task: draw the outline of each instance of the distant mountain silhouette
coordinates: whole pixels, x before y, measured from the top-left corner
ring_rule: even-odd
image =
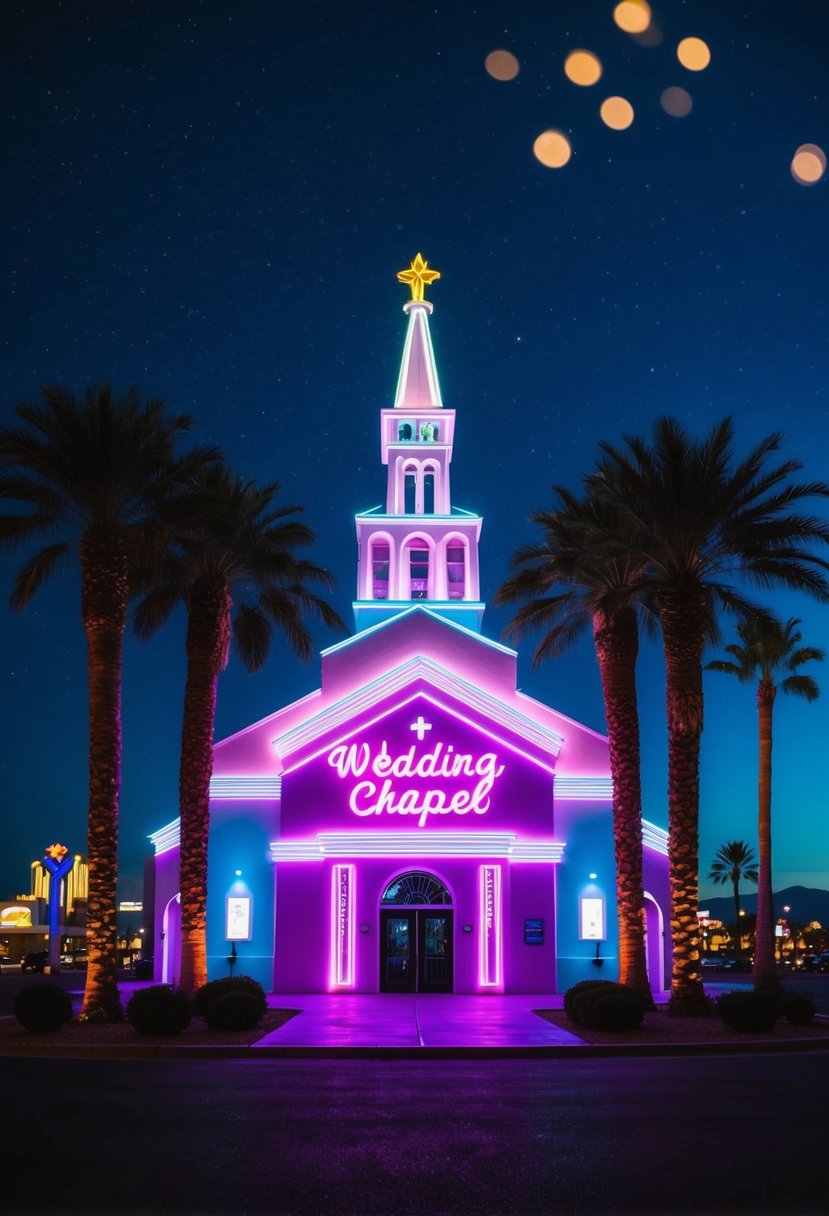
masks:
[[[807,924],[814,920],[825,926],[829,925],[829,890],[799,886],[792,886],[774,893],[772,906],[775,919],[784,917],[799,924]],[[711,919],[720,920],[727,924],[734,921],[734,907],[733,894],[725,896],[701,900],[699,904],[700,910],[708,910]],[[748,913],[756,913],[757,891],[741,884],[740,891],[740,906]],[[785,904],[791,910],[787,913],[782,912]]]

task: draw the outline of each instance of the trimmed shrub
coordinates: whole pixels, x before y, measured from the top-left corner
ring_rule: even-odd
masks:
[[[56,984],[46,982],[33,984],[20,990],[14,997],[13,1010],[18,1022],[28,1030],[40,1033],[52,1032],[61,1029],[64,1024],[72,1020],[72,1005],[70,995]]]
[[[208,982],[197,990],[193,1002],[193,1012],[195,1016],[206,1018],[207,1009],[219,998],[229,993],[243,991],[257,1000],[260,1012],[259,1017],[263,1016],[267,1009],[267,1000],[264,990],[260,984],[250,977],[241,975],[233,977],[227,977]]]
[[[210,1003],[203,1017],[210,1031],[239,1031],[252,1029],[258,1025],[262,1017],[262,1011],[260,1003],[254,994],[241,990],[227,992]]]
[[[587,1027],[607,1029],[632,1029],[641,1024],[645,1009],[645,1003],[642,997],[628,986],[610,981],[587,981],[572,987],[565,996],[565,1010],[569,1004],[571,1011],[568,1016],[576,1023]],[[612,998],[616,1002],[606,1013],[604,1022],[598,1008]]]
[[[192,1017],[192,1002],[185,992],[171,989],[168,985],[158,985],[136,991],[128,1003],[126,1013],[128,1020],[138,1033],[154,1035],[177,1035],[188,1026]]]
[[[806,993],[798,992],[790,992],[783,994],[780,1004],[780,1010],[783,1017],[792,1025],[809,1025],[813,1021],[816,1011],[815,1001]]]
[[[613,1031],[630,1031],[641,1027],[644,1015],[644,1005],[642,999],[632,990],[620,986],[618,991],[598,994],[591,1008],[592,1026],[599,1029]]]
[[[608,990],[618,986],[611,981],[590,979],[578,982],[566,991],[564,995],[564,1010],[568,1018],[573,1021],[579,1020],[576,1014],[576,1004],[582,995],[593,989],[603,989]]]
[[[778,1003],[775,997],[766,992],[746,989],[738,989],[723,994],[716,1000],[716,1013],[727,1026],[740,1032],[769,1032],[774,1028],[779,1016]]]

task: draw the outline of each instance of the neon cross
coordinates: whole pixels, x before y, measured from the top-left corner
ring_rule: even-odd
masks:
[[[417,734],[418,740],[422,742],[426,732],[432,730],[432,725],[424,720],[423,716],[421,714],[416,721],[410,725],[410,730],[415,731]]]

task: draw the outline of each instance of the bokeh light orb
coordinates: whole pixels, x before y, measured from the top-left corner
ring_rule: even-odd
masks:
[[[693,107],[693,102],[689,93],[683,88],[675,86],[664,89],[660,97],[660,103],[663,110],[668,114],[674,117],[685,117],[690,113]]]
[[[494,79],[500,81],[511,81],[519,74],[520,66],[517,57],[509,51],[504,49],[496,49],[488,54],[484,62],[486,72]]]
[[[625,32],[633,34],[641,34],[651,25],[652,15],[650,5],[644,0],[621,0],[614,9],[613,18],[617,26]]]
[[[711,63],[711,53],[709,47],[702,39],[695,37],[688,37],[681,40],[677,47],[677,57],[682,66],[691,71],[702,71]]]
[[[826,170],[826,155],[818,145],[810,144],[803,144],[797,149],[792,160],[790,168],[794,180],[802,185],[813,185],[820,181]]]
[[[549,168],[561,168],[570,160],[572,153],[571,146],[566,136],[558,130],[551,129],[543,132],[535,139],[533,146],[534,154],[541,164]]]
[[[590,52],[579,48],[570,53],[567,57],[564,67],[565,74],[571,82],[581,86],[591,86],[599,80],[602,74],[602,66],[597,56]]]
[[[630,127],[634,120],[634,111],[632,105],[625,98],[618,96],[611,96],[604,100],[600,108],[600,115],[604,123],[613,130],[624,130]]]

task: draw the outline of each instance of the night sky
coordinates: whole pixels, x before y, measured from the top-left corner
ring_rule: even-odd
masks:
[[[443,276],[428,292],[444,405],[457,408],[453,502],[483,515],[482,598],[491,599],[518,544],[538,538],[527,516],[550,501],[553,481],[577,489],[603,441],[648,432],[655,418],[670,413],[699,435],[727,413],[735,415],[740,453],[773,429],[786,432],[784,455],[803,459],[806,478],[829,478],[827,180],[798,185],[789,164],[804,142],[829,150],[829,7],[821,0],[664,0],[657,9],[662,42],[646,47],[614,26],[610,1],[282,0],[75,0],[6,0],[0,11],[3,299],[0,399],[5,416],[43,382],[133,384],[195,417],[194,439],[218,443],[241,474],[283,484],[283,502],[303,504],[318,541],[309,555],[336,575],[335,605],[349,622],[357,568],[353,514],[383,500],[386,476],[379,457],[379,410],[393,403],[408,293],[394,277],[420,251]],[[2,607],[0,898],[28,889],[28,863],[55,839],[84,851],[87,782],[85,653],[76,574],[68,572],[43,588],[23,614]],[[151,643],[128,642],[124,678],[124,763],[121,822],[122,898],[138,898],[147,833],[176,816],[184,621],[179,615]],[[829,662],[807,668],[825,688],[817,704],[780,696],[775,715],[775,885],[829,886],[829,814],[820,775],[829,735]],[[756,845],[756,723],[753,687],[708,673],[703,744],[700,859],[704,876],[719,844],[737,837]],[[282,642],[256,677],[233,661],[220,680],[217,739],[236,731],[318,686],[318,660],[301,666]],[[591,727],[604,729],[599,677],[589,640],[564,660],[532,672],[529,644],[519,652],[520,687]],[[667,826],[664,691],[658,645],[646,646],[640,673],[646,817]],[[763,601],[803,621],[804,642],[829,648],[829,608],[786,594]],[[573,157],[562,169],[545,168],[532,153],[537,135],[551,128],[567,134]],[[574,48],[595,52],[605,71],[592,88],[569,83],[562,65]],[[598,113],[607,95],[625,96],[636,113],[629,130],[609,130]],[[685,36],[706,40],[711,66],[689,72],[675,56]],[[521,65],[513,81],[495,80],[484,68],[488,53],[506,48]],[[694,106],[686,117],[667,115],[659,100],[669,86],[687,89]],[[23,555],[0,562],[4,606]],[[509,614],[488,610],[483,630],[498,638]]]

